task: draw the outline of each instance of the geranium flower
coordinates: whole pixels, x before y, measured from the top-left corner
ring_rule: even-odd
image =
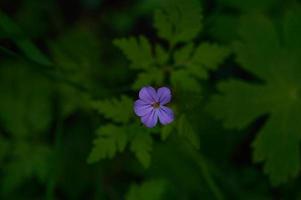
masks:
[[[171,99],[171,93],[170,89],[166,87],[162,87],[160,88],[156,91],[153,87],[149,86],[147,86],[142,88],[139,92],[139,99],[135,101],[134,106],[134,110],[137,116],[141,117],[141,122],[146,126],[150,128],[154,127],[157,123],[159,118],[160,123],[164,125],[171,123],[174,119],[174,115],[172,110],[164,105],[168,103],[169,103]]]

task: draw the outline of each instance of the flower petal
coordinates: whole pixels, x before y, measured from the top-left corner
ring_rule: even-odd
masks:
[[[153,104],[151,103],[157,102],[158,98],[157,99],[157,94],[154,88],[150,86],[145,86],[147,87],[143,87],[139,92],[139,98],[145,102],[148,103]]]
[[[174,116],[173,111],[169,108],[165,106],[161,106],[159,109],[158,114],[159,119],[161,123],[161,124],[165,125],[170,123],[174,120]]]
[[[158,119],[158,109],[153,109],[152,111],[144,116],[141,117],[141,122],[146,126],[149,128],[150,128],[154,127],[157,123]]]
[[[171,92],[169,88],[165,87],[160,87],[162,88],[159,88],[157,92],[158,100],[160,104],[160,105],[164,105],[170,102],[171,98]]]
[[[153,110],[153,108],[150,104],[143,102],[145,101],[140,100],[136,100],[134,106],[134,111],[138,117],[139,115],[140,117],[145,115],[149,113]]]

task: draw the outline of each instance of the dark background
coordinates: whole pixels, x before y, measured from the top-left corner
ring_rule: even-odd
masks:
[[[161,5],[163,1],[154,0],[1,0],[0,50],[0,199],[135,199],[139,200],[150,199],[254,199],[301,199],[299,171],[279,182],[271,180],[268,173],[264,171],[264,162],[253,162],[253,152],[252,143],[270,118],[270,112],[261,112],[249,123],[242,124],[240,128],[224,127],[222,113],[232,109],[233,104],[212,115],[204,110],[213,95],[217,93],[216,84],[223,80],[236,79],[255,84],[264,84],[265,80],[245,68],[236,58],[239,53],[232,50],[219,66],[210,71],[207,79],[198,81],[204,99],[188,115],[192,117],[191,123],[195,131],[197,143],[200,147],[195,151],[177,144],[184,139],[175,135],[179,128],[177,126],[166,141],[162,141],[156,132],[152,137],[151,165],[146,169],[136,160],[129,148],[109,159],[103,159],[92,164],[87,163],[98,128],[113,121],[104,114],[96,111],[91,104],[91,100],[108,100],[125,95],[135,101],[139,89],[133,89],[132,85],[140,72],[131,68],[127,59],[113,43],[113,39],[143,35],[147,37],[152,44],[161,42],[164,47],[168,46],[166,42],[158,37],[153,26],[153,14]],[[239,40],[238,31],[241,17],[250,14],[264,14],[274,23],[277,30],[281,31],[280,23],[285,13],[299,6],[298,2],[293,0],[201,0],[203,29],[193,41],[196,44],[203,42],[216,43],[231,49],[234,41]],[[195,96],[190,94],[175,99],[174,106],[189,104]],[[142,126],[131,131],[138,132],[147,129]],[[248,28],[250,32],[262,28],[256,26]],[[129,195],[130,188],[138,192],[134,195]],[[300,135],[301,126],[293,130]],[[239,116],[233,120],[239,124],[241,120]],[[289,158],[291,151],[283,152]],[[300,48],[292,51],[298,55]],[[273,36],[266,34],[266,41]],[[301,74],[296,73],[296,77],[301,79]],[[122,113],[123,108],[115,107]],[[275,65],[276,73],[281,74]],[[161,126],[154,130],[160,132]],[[282,159],[283,164],[290,161]],[[247,103],[240,106],[248,107]],[[55,64],[48,64],[49,60]],[[41,51],[36,52],[35,47]],[[295,20],[299,22],[301,18]]]

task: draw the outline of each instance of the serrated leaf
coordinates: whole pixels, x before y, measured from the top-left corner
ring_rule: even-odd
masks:
[[[100,127],[97,131],[98,136],[94,141],[94,146],[88,158],[88,163],[94,163],[102,159],[109,158],[113,158],[116,154],[116,153],[124,151],[125,148],[128,140],[127,136],[126,129],[110,124],[107,125],[102,127]]]
[[[71,80],[81,85],[86,88],[90,89],[95,85],[96,74],[98,74],[100,66],[100,49],[99,40],[95,33],[87,28],[77,27],[65,32],[54,40],[50,41],[48,45],[53,59],[56,64],[56,70],[66,79]],[[62,111],[63,115],[68,115],[78,109],[87,109],[89,104],[90,96],[87,94],[82,92],[77,89],[65,84],[58,85],[58,90],[62,104]],[[98,90],[102,88],[97,88]]]
[[[211,69],[212,70],[217,68],[224,60],[229,54],[230,52],[228,48],[215,44],[205,43],[201,43],[196,49],[192,59],[192,63],[195,65],[199,65],[207,69]]]
[[[195,0],[171,0],[167,1],[164,1],[162,10],[158,10],[155,14],[154,21],[154,25],[157,30],[160,37],[169,41],[173,45],[179,42],[186,42],[191,40],[195,38],[197,34],[201,31],[202,27],[202,23],[201,8],[199,2]]]
[[[132,184],[129,190],[126,195],[125,199],[128,200],[158,200],[162,199],[164,193],[167,188],[167,184],[166,181],[162,180],[151,180],[145,182],[140,185],[134,184]]]
[[[230,53],[229,49],[225,47],[219,46],[217,44],[203,43],[194,49],[193,44],[189,44],[183,47],[177,51],[175,52],[174,57],[176,65],[184,67],[186,67],[187,71],[193,76],[199,79],[207,79],[208,77],[208,70],[213,70],[217,68],[224,60],[229,54]]]
[[[96,34],[92,31],[87,28],[77,27],[72,29],[65,32],[54,40],[50,41],[48,44],[52,56],[54,60],[57,65],[57,69],[67,77],[72,80],[85,84],[90,83],[92,78],[93,77],[97,67],[94,65],[99,65],[100,62],[99,57],[101,53],[100,48],[99,40]]]
[[[140,36],[139,38],[135,38],[133,37],[126,39],[127,38],[119,39],[115,40],[114,43],[116,46],[120,48],[123,53],[128,59],[131,63],[131,66],[135,69],[145,69],[151,66],[154,62],[150,43],[148,41],[144,36]]]
[[[192,76],[191,76],[187,70],[175,70],[177,71],[173,71],[171,75],[171,83],[175,88],[179,88],[184,90],[191,91],[199,93],[201,90],[201,86],[199,82]]]
[[[167,63],[169,56],[167,51],[166,53],[166,51],[162,46],[157,44],[155,48],[155,54],[156,60],[159,65],[164,65]]]
[[[163,141],[167,139],[168,136],[169,138],[169,136],[172,132],[174,128],[173,124],[168,124],[170,125],[166,125],[162,127],[161,132],[161,138]]]
[[[175,64],[178,65],[186,65],[189,61],[190,63],[190,61],[194,47],[193,43],[188,43],[188,44],[184,46],[176,51],[175,50],[174,56]]]
[[[100,101],[98,101],[92,102],[92,106],[101,114],[105,116],[106,118],[110,119],[115,122],[123,123],[127,123],[129,121],[133,114],[133,102],[130,98],[126,96],[122,96],[119,100],[115,99],[111,99]]]
[[[200,148],[200,144],[198,135],[196,133],[193,129],[193,128],[188,120],[187,116],[183,114],[183,115],[180,116],[177,123],[178,134],[182,137],[186,139],[190,144],[194,146],[194,148],[198,149]]]
[[[218,68],[218,67],[224,60],[229,54],[229,50],[227,48],[216,45],[216,44],[203,43],[197,47],[192,57],[186,65],[187,65],[187,69],[191,75],[196,77],[200,79],[207,79],[208,77],[208,70],[212,70]]]
[[[163,71],[161,70],[155,69],[151,69],[149,70],[148,70],[139,74],[137,78],[132,87],[132,88],[136,90],[141,88],[142,87],[146,85],[155,85],[159,86],[162,85],[164,77]]]
[[[277,185],[283,183],[296,176],[300,170],[300,152],[299,148],[301,137],[299,132],[301,121],[300,71],[301,61],[295,48],[288,43],[284,42],[277,31],[279,29],[285,29],[289,22],[287,21],[280,27],[276,27],[271,20],[261,15],[251,15],[242,19],[242,23],[240,27],[240,34],[242,41],[235,44],[238,57],[238,61],[242,67],[256,75],[266,82],[263,84],[256,84],[246,83],[239,81],[232,81],[220,84],[219,88],[220,94],[214,96],[208,107],[212,114],[218,118],[223,120],[226,127],[242,129],[262,115],[269,114],[267,121],[259,132],[253,144],[254,150],[254,162],[264,162],[264,170],[269,176],[272,184]],[[290,30],[298,30],[297,23],[292,23]],[[289,31],[285,33],[294,37],[295,31]],[[296,13],[295,16],[301,20],[301,16]],[[295,43],[300,41],[299,37]]]
[[[151,135],[147,132],[137,132],[131,141],[131,151],[135,154],[137,158],[144,167],[147,168],[149,167],[151,160],[151,156],[150,154],[152,150],[152,145],[153,141]]]

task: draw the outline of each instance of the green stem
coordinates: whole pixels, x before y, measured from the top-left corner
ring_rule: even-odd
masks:
[[[188,144],[185,144],[184,147],[187,151],[188,150],[191,156],[192,160],[194,160],[200,168],[204,178],[210,189],[216,200],[224,200],[224,198],[221,191],[220,190],[213,177],[212,176],[208,167],[207,161],[205,159],[195,148]]]
[[[51,174],[49,178],[46,190],[46,200],[54,200],[55,198],[55,190],[57,174],[57,170],[58,168],[56,164],[58,163],[57,161],[60,151],[60,149],[62,145],[62,133],[63,121],[60,115],[61,114],[58,114],[58,120],[57,118],[55,137],[54,154],[51,165],[52,165],[52,169]],[[59,113],[60,113],[59,110],[60,109],[57,109]]]
[[[209,171],[208,166],[205,160],[199,154],[199,158],[197,159],[197,163],[200,168],[201,168],[204,178],[207,183],[213,194],[217,200],[222,200],[224,199],[220,190],[214,180]]]

